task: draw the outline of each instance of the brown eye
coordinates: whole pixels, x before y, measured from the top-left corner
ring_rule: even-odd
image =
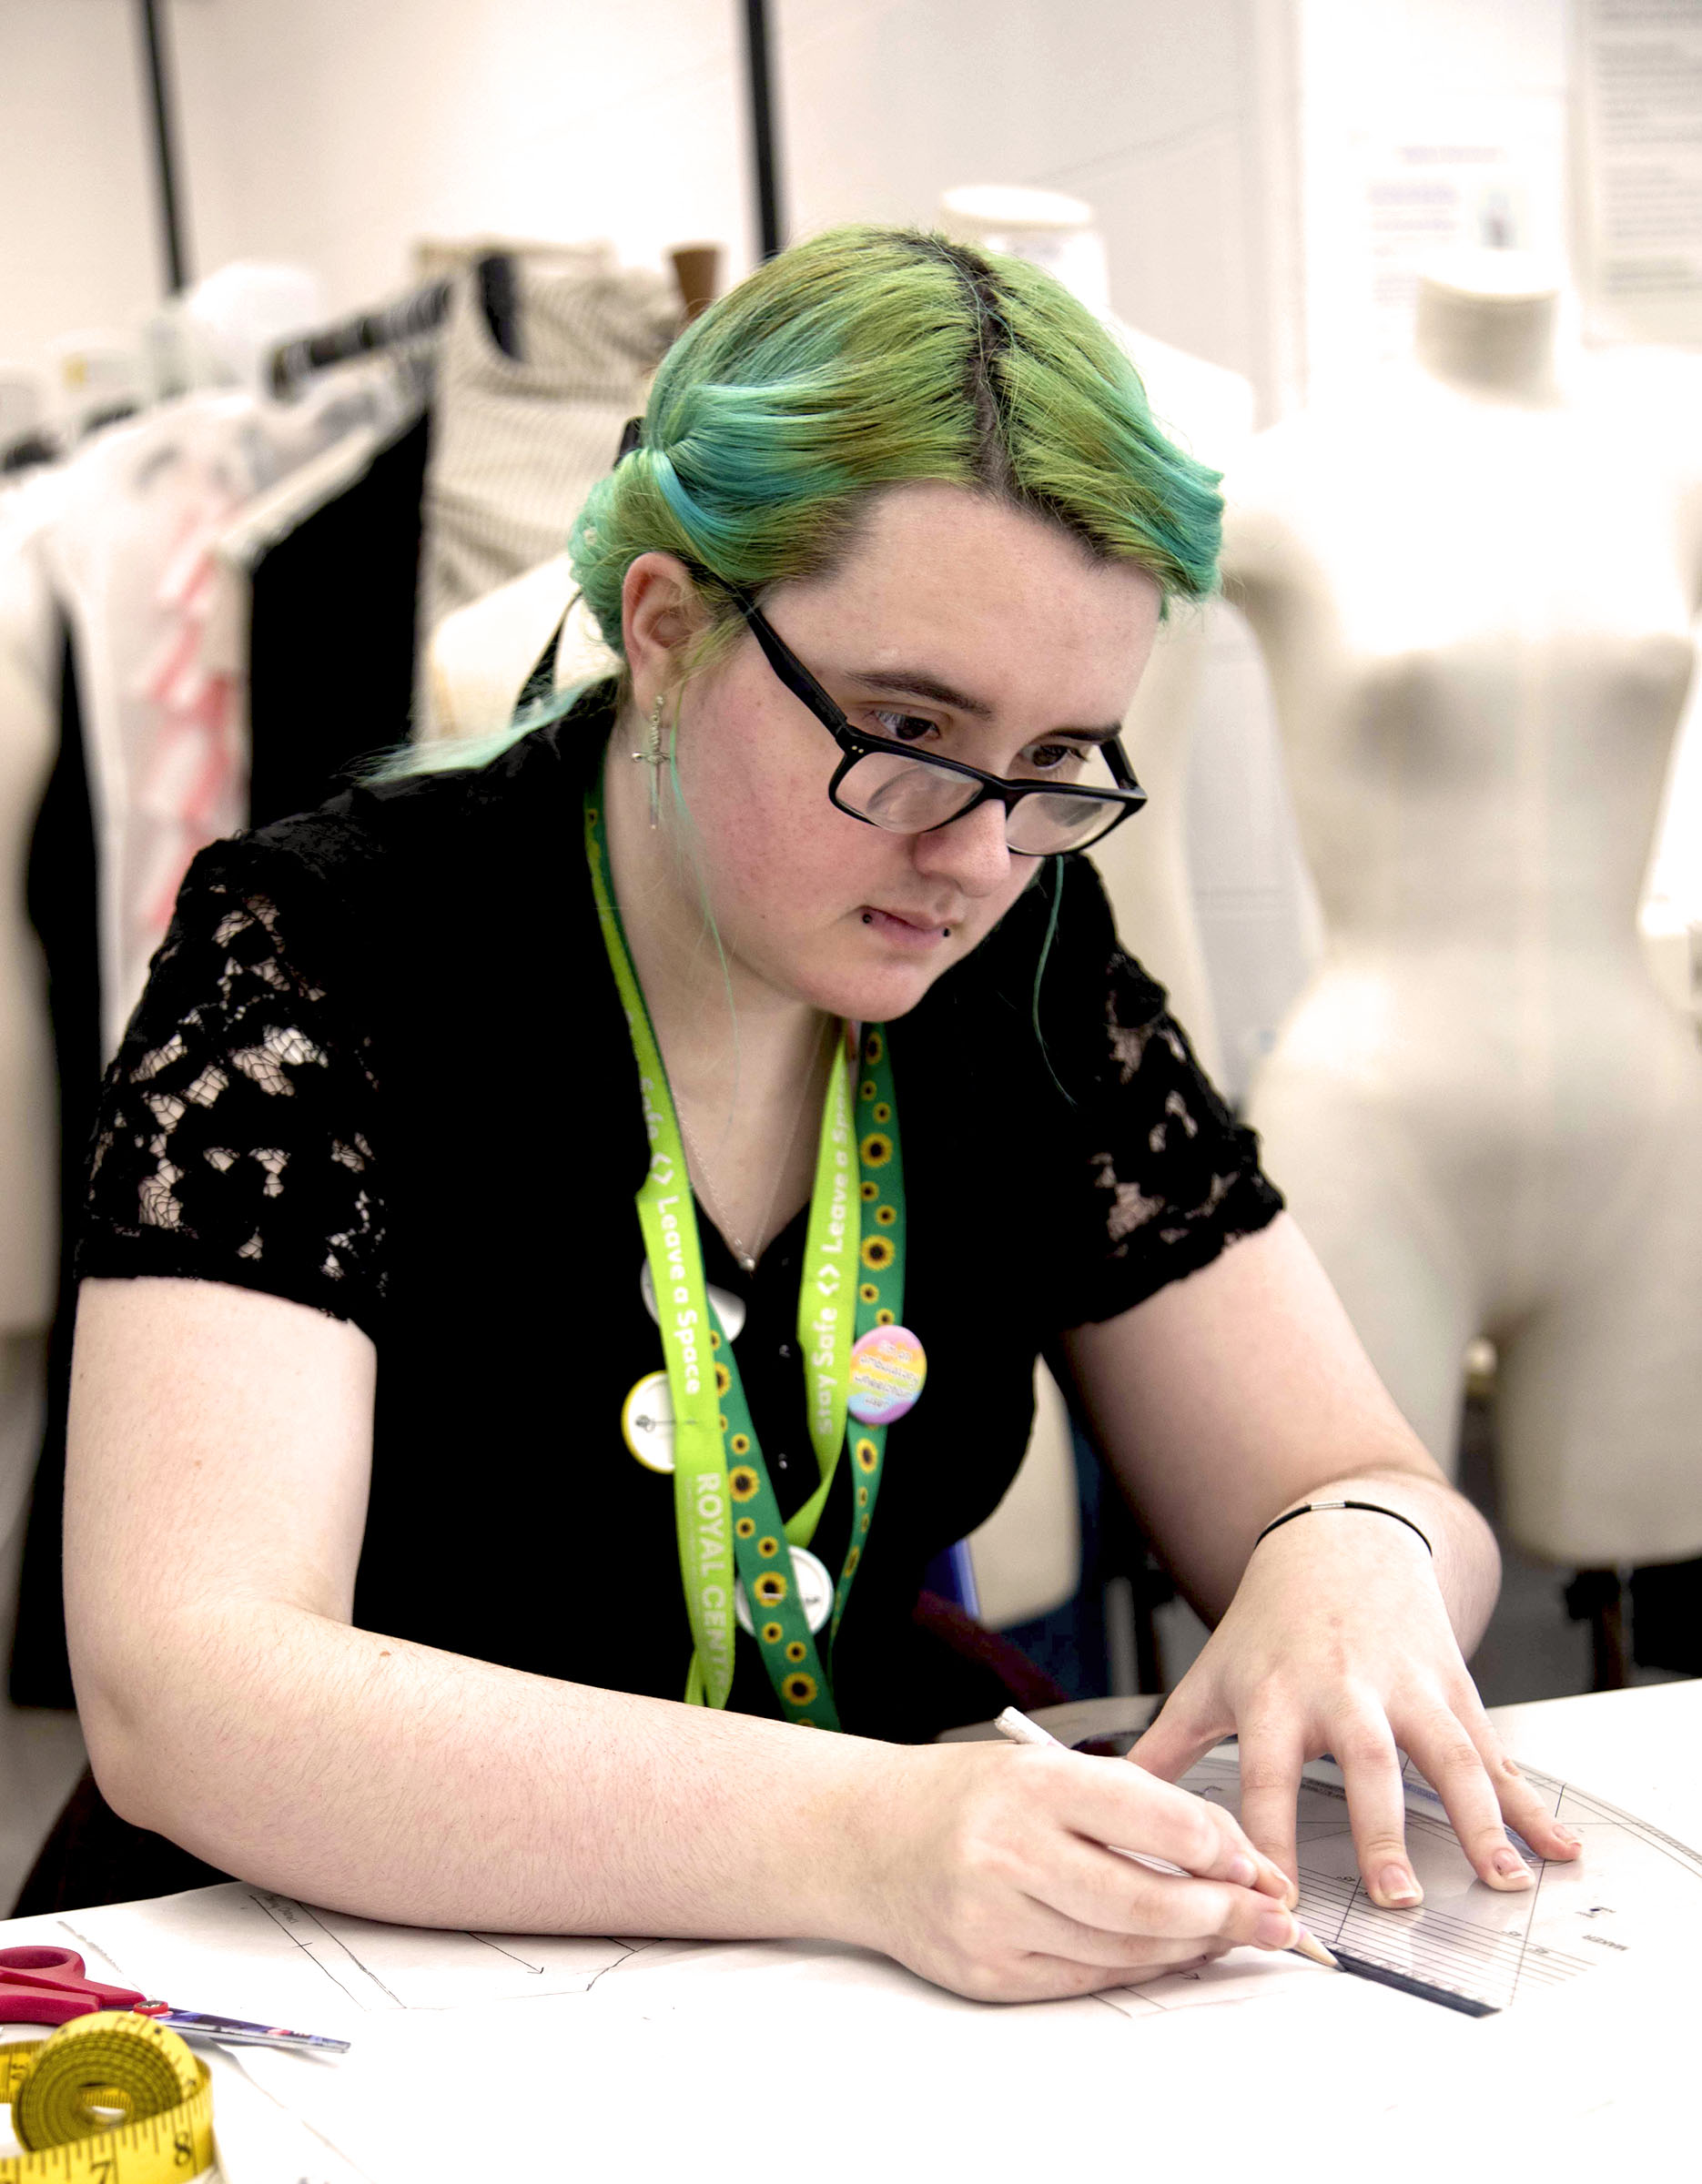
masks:
[[[919,717],[887,711],[875,711],[871,716],[884,735],[896,742],[907,743],[919,741],[935,728],[935,723]]]

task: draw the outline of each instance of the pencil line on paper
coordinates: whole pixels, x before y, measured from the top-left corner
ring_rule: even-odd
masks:
[[[379,2184],[377,2180],[321,2128],[250,2071],[241,2050],[219,2049],[218,2054],[222,2063],[237,2073],[249,2088],[270,2103],[273,2108],[324,2146],[364,2184]]]
[[[123,1967],[106,1947],[81,1933],[62,1917],[58,1923],[63,1931],[71,1936],[86,1956],[92,1955],[97,1956],[122,1979],[128,1977]]]
[[[299,1904],[298,1908],[324,1934],[328,1941],[342,1950],[355,1967],[386,1995],[399,2010],[409,2007],[341,1938],[326,1926],[309,1907]]]
[[[547,1970],[545,1966],[533,1964],[489,1936],[471,1930],[461,1930],[467,1938],[480,1943],[519,1965],[529,1972],[541,1976]]]
[[[287,1923],[279,1919],[260,1896],[250,1894],[248,1898],[324,1976],[339,1987],[352,2003],[360,2007],[366,2007],[353,1992],[316,1954],[299,1936],[291,1932]]]
[[[1529,1901],[1529,1910],[1525,1935],[1522,1938],[1518,1966],[1515,1969],[1510,2000],[1516,1999],[1520,1980],[1525,1966],[1527,1947],[1531,1932],[1535,1925],[1537,1899],[1540,1895],[1548,1863],[1545,1860],[1538,1863],[1535,1884],[1531,1892]]]
[[[621,1969],[643,1949],[655,1946],[655,1940],[633,1944],[623,1943],[611,1937],[613,1946],[622,1949],[624,1954],[612,1963],[602,1967],[590,1981],[583,1991],[589,1994],[603,1977],[612,1972]]]

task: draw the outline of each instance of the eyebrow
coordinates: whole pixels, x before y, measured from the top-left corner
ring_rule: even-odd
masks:
[[[996,709],[988,703],[968,694],[920,670],[897,669],[877,672],[846,670],[846,679],[871,691],[914,696],[978,719],[992,719]],[[1044,733],[1096,743],[1107,743],[1120,733],[1120,722],[1107,725],[1059,727]]]

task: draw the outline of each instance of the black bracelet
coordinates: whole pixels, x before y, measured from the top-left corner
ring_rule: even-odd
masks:
[[[1307,1503],[1287,1512],[1267,1525],[1260,1533],[1253,1543],[1255,1547],[1272,1532],[1294,1519],[1317,1511],[1352,1510],[1383,1514],[1405,1525],[1419,1537],[1434,1558],[1434,1549],[1428,1537],[1413,1522],[1400,1512],[1383,1506],[1358,1500],[1344,1499]]]

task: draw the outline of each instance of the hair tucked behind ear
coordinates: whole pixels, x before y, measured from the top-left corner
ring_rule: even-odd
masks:
[[[1203,598],[1214,585],[1221,510],[1216,475],[1171,443],[1153,421],[1138,373],[1112,335],[1050,276],[1025,261],[988,256],[936,234],[853,226],[822,234],[767,262],[697,319],[670,349],[654,379],[639,446],[593,488],[569,533],[572,571],[607,644],[621,653],[623,580],[634,558],[657,549],[677,555],[696,573],[707,620],[689,664],[701,668],[728,646],[742,625],[733,593],[826,574],[846,549],[868,499],[885,487],[918,480],[961,485],[1041,514],[1100,559],[1137,562],[1156,580],[1165,600]],[[532,713],[511,733],[483,739],[458,763],[482,763],[528,728],[565,710],[561,698]],[[453,743],[428,746],[390,771],[457,764]]]

